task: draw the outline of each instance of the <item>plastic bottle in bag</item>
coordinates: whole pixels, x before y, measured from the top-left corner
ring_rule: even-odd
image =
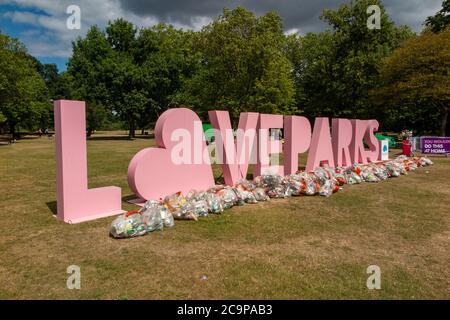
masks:
[[[161,217],[164,227],[172,227],[175,225],[173,216],[172,215],[169,211],[164,205],[160,205],[158,208],[159,213]]]
[[[321,186],[320,185],[319,194],[321,196],[330,197],[333,193],[334,189],[334,185],[332,181],[333,180],[327,179],[329,180],[325,180]]]
[[[193,210],[196,215],[200,217],[204,217],[208,216],[208,205],[206,200],[200,200],[198,201],[194,201],[192,204],[194,209]]]
[[[370,167],[366,167],[364,168],[363,168],[360,175],[362,179],[366,182],[370,182],[375,183],[380,181],[379,178],[378,178]]]
[[[119,216],[112,222],[110,231],[111,235],[115,238],[127,238],[141,236],[147,234],[147,229],[141,215],[138,211],[132,211],[125,214]]]
[[[214,193],[208,193],[206,202],[207,201],[209,212],[215,214],[220,214],[222,213],[224,209],[220,197],[218,196]]]
[[[195,208],[193,204],[191,203],[186,203],[186,204],[174,211],[172,214],[175,220],[192,220],[196,221],[198,220],[198,216],[195,212]]]
[[[255,197],[256,200],[259,201],[267,201],[269,200],[269,196],[268,196],[263,188],[255,188],[252,192]]]
[[[182,192],[177,192],[179,193],[176,193],[166,197],[164,200],[164,202],[167,207],[172,213],[178,210],[182,207],[187,204],[187,200],[186,199],[181,193]]]
[[[174,227],[174,219],[172,215],[164,204],[159,201],[155,200],[148,200],[144,205],[139,212],[140,212],[142,216],[148,232],[151,232],[157,230],[161,230],[165,227]]]
[[[223,189],[218,191],[217,194],[220,198],[224,209],[228,209],[232,207],[236,204],[237,200],[237,197],[235,192],[230,187],[226,187]]]
[[[152,232],[156,230],[162,230],[164,226],[163,220],[162,220],[160,212],[158,209],[159,206],[153,206],[155,207],[150,207],[143,211],[141,211],[142,218],[148,232]]]

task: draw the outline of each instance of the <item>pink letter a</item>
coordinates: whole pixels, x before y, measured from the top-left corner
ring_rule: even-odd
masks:
[[[334,159],[331,139],[330,132],[329,119],[324,117],[320,117],[315,119],[315,121],[311,143],[310,149],[307,160],[306,171],[311,171],[325,163],[327,163],[329,167],[334,167]]]

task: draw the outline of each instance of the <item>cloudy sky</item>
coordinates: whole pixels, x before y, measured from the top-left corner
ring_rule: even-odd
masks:
[[[139,27],[147,27],[159,22],[168,22],[180,28],[200,29],[220,13],[224,7],[232,8],[240,5],[259,14],[274,10],[278,11],[283,18],[285,24],[286,32],[297,32],[301,34],[312,31],[321,31],[326,27],[319,19],[321,12],[324,8],[335,8],[347,1],[343,0],[83,0],[0,0],[0,28],[2,32],[20,39],[27,47],[30,53],[46,63],[56,63],[60,69],[65,69],[65,64],[71,53],[71,41],[77,37],[86,33],[90,26],[97,25],[104,27],[109,20],[122,17],[134,23]],[[383,0],[390,17],[397,23],[409,25],[414,31],[420,31],[424,20],[439,10],[441,6],[442,0]],[[66,12],[69,5],[78,5],[81,10],[81,30],[71,30],[67,28],[66,21],[69,16]]]

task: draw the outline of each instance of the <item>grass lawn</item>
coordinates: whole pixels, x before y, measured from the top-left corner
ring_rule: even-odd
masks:
[[[108,236],[113,217],[71,226],[55,219],[55,174],[54,141],[44,137],[24,139],[11,146],[0,146],[0,299],[55,299],[98,299],[253,299],[421,299],[450,299],[450,159],[434,157],[435,165],[404,176],[379,183],[348,186],[330,198],[314,197],[299,197],[231,208],[222,215],[202,218],[197,222],[176,221],[175,228],[133,239],[115,240]],[[126,181],[128,163],[138,150],[155,144],[151,139],[126,140],[118,136],[99,135],[88,142],[89,187],[113,185],[121,187],[124,199],[131,198],[131,193]],[[81,266],[81,290],[66,289],[66,268],[73,264]],[[367,290],[368,265],[378,265],[382,270],[381,290]],[[124,202],[124,210],[137,208]]]

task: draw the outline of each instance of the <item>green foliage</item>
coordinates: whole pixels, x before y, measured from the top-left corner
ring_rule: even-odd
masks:
[[[368,92],[379,84],[379,77],[378,66],[382,58],[388,55],[404,40],[411,36],[412,32],[406,27],[396,27],[389,17],[380,1],[366,0],[357,0],[341,6],[336,10],[324,10],[322,17],[324,21],[328,22],[332,29],[318,34],[310,33],[303,37],[291,39],[289,52],[292,57],[295,68],[296,82],[296,97],[298,102],[309,116],[327,116],[358,117],[365,118],[374,116]],[[369,6],[376,4],[381,8],[381,29],[369,29],[367,25],[368,15],[366,11]]]
[[[450,100],[450,27],[439,33],[426,32],[407,41],[384,60],[381,69],[383,86],[374,91],[374,95],[380,104],[384,106],[387,113],[397,118],[399,117],[395,112],[399,105],[402,106],[402,113],[416,128],[421,127],[425,130],[437,132],[446,135],[447,120]]]
[[[24,46],[17,40],[9,37],[0,33],[0,111],[2,118],[6,120],[10,129],[11,134],[15,137],[17,126],[22,126],[30,128],[38,124],[43,115],[48,114],[50,104],[49,104],[47,88],[45,82],[37,71],[35,61],[28,54]]]
[[[180,88],[182,79],[190,74],[192,68],[188,50],[185,44],[192,36],[192,32],[184,32],[180,30],[175,30],[172,26],[161,24],[138,32],[132,24],[122,19],[108,23],[105,34],[96,27],[91,28],[85,38],[77,40],[74,44],[74,52],[69,61],[68,73],[73,82],[74,96],[88,101],[88,109],[90,104],[95,104],[95,108],[103,108],[112,113],[119,115],[121,119],[127,122],[131,137],[133,137],[137,122],[141,128],[149,127],[151,121],[156,119],[159,113],[168,108],[171,103],[172,95]],[[91,128],[95,128],[103,121],[92,118]],[[98,116],[98,111],[90,114]]]
[[[99,28],[94,26],[88,32],[84,39],[79,38],[73,44],[73,53],[68,62],[68,68],[67,72],[61,75],[61,81],[66,87],[66,99],[86,100],[87,106],[87,127],[91,130],[101,128],[98,126],[104,122],[103,113],[97,111],[105,109],[105,103],[108,98],[108,93],[105,84],[104,60],[113,53],[110,45],[107,40],[105,35]]]
[[[442,4],[442,9],[433,16],[428,17],[426,21],[425,20],[425,24],[431,31],[435,32],[439,32],[442,31],[448,27],[450,26],[450,0],[444,0]]]
[[[222,14],[199,32],[178,30],[166,23],[139,30],[131,23],[123,19],[111,21],[104,31],[95,26],[83,37],[73,42],[73,53],[69,60],[67,72],[59,74],[55,65],[43,64],[28,54],[20,42],[0,34],[0,124],[7,122],[14,132],[16,126],[51,126],[52,116],[49,99],[74,99],[87,101],[87,127],[92,130],[124,124],[133,138],[136,127],[144,130],[151,127],[161,113],[170,107],[187,106],[195,110],[203,119],[207,119],[207,111],[213,109],[228,110],[234,122],[242,111],[285,114],[305,114],[311,117],[319,116],[361,118],[375,117],[381,120],[383,130],[413,128],[423,132],[439,130],[432,123],[441,122],[440,132],[445,132],[445,124],[448,113],[448,57],[447,53],[448,33],[445,29],[449,22],[450,1],[444,0],[442,10],[426,20],[427,32],[417,38],[406,26],[397,26],[391,21],[380,0],[352,0],[335,10],[324,10],[321,18],[329,24],[329,29],[319,33],[309,33],[303,36],[284,34],[282,18],[273,11],[259,17],[241,7],[232,10],[224,9]],[[381,10],[381,29],[369,29],[367,7],[377,4]],[[443,35],[434,39],[430,30]],[[397,50],[403,41],[415,38]]]
[[[174,96],[181,86],[184,79],[190,78],[196,68],[197,61],[194,57],[195,53],[193,49],[194,45],[195,34],[190,31],[177,30],[171,26],[166,24],[159,24],[151,28],[142,30],[141,31],[138,38],[137,53],[137,62],[142,72],[142,91],[145,91],[149,101],[146,112],[149,116],[149,120],[155,120],[160,113],[169,107],[175,105]]]
[[[252,111],[274,113],[291,113],[292,109],[294,89],[291,71],[292,65],[283,51],[286,39],[283,33],[283,27],[281,19],[278,14],[272,12],[260,17],[242,8],[238,7],[232,11],[225,9],[221,16],[203,29],[194,44],[198,51],[199,66],[194,76],[186,82],[179,99],[202,113],[212,108],[218,108],[230,111],[232,118],[236,119],[241,111]]]

